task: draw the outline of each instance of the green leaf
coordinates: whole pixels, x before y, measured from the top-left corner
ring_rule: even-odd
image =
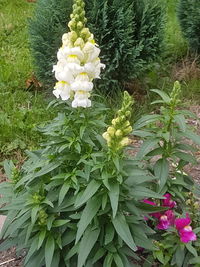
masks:
[[[71,221],[69,220],[55,220],[53,223],[53,227],[59,227],[64,225],[69,222]]]
[[[154,173],[157,178],[158,176],[159,182],[159,191],[161,191],[165,185],[169,176],[169,161],[168,163],[167,159],[163,158],[161,159],[160,159],[155,163],[154,168]]]
[[[77,200],[75,203],[75,207],[79,207],[80,206],[86,202],[95,194],[101,185],[101,182],[96,180],[92,180],[88,185],[82,196],[78,199]]]
[[[113,254],[112,254],[109,252],[105,258],[103,265],[103,267],[112,267],[113,258]]]
[[[112,218],[112,222],[114,226],[116,231],[118,234],[122,239],[133,251],[137,251],[137,246],[136,246],[131,234],[129,227],[124,216],[125,215],[119,214],[114,218]]]
[[[34,224],[35,224],[35,223],[37,219],[37,214],[40,209],[40,207],[38,204],[37,206],[33,207],[31,211],[31,223]]]
[[[5,173],[7,178],[11,179],[12,177],[12,172],[15,167],[15,166],[11,160],[5,160],[4,163],[4,167]]]
[[[50,235],[47,240],[45,246],[45,259],[46,267],[51,267],[51,265],[54,253],[55,247],[55,245],[54,238]]]
[[[136,122],[133,127],[133,129],[137,130],[153,122],[158,121],[161,117],[162,116],[157,114],[154,114],[150,115],[146,115],[142,117],[142,118],[137,121]]]
[[[43,230],[39,233],[38,245],[37,249],[39,250],[43,243],[46,236],[46,230],[47,229]]]
[[[192,141],[198,145],[200,145],[200,136],[196,134],[191,131],[187,130],[186,132],[182,133],[182,136],[187,137],[187,138],[192,140]]]
[[[163,264],[164,264],[164,256],[162,250],[158,250],[160,251],[155,251],[154,254],[159,261]]]
[[[139,159],[143,159],[143,157],[147,154],[153,149],[155,148],[156,145],[157,147],[158,141],[157,139],[152,139],[154,140],[148,140],[143,143],[139,151],[136,156],[138,160]]]
[[[58,205],[60,206],[64,199],[67,193],[70,188],[70,186],[66,181],[66,184],[65,182],[61,188],[59,195]]]
[[[178,158],[184,160],[186,162],[193,163],[191,164],[196,164],[197,162],[195,158],[195,156],[194,158],[191,154],[183,152],[176,152],[172,155],[174,155]]]
[[[187,127],[186,125],[186,121],[184,115],[180,115],[182,114],[178,115],[175,115],[174,120],[175,118],[175,121],[178,125],[179,127],[182,132],[185,132]]]
[[[84,266],[84,264],[89,254],[96,242],[98,238],[100,231],[100,229],[91,230],[91,226],[85,233],[82,238],[79,246],[78,259],[78,266],[76,267],[80,267]]]
[[[25,262],[25,266],[26,264],[34,253],[37,251],[38,238],[38,234],[37,236],[36,234],[32,240],[30,248],[28,251],[28,254],[26,256],[24,264]]]
[[[82,140],[85,130],[86,130],[86,126],[82,125],[80,128],[80,137]]]
[[[146,182],[150,182],[154,180],[158,179],[158,177],[145,175],[141,175],[135,176],[136,175],[132,176],[131,176],[126,179],[125,184],[129,185],[127,186],[132,186],[141,184]]]
[[[96,253],[93,258],[92,264],[94,264],[95,263],[105,255],[106,251],[105,249],[101,247],[100,249],[99,247],[99,249]]]
[[[179,247],[178,247],[175,253],[175,255],[176,263],[178,267],[182,267],[182,265],[184,261],[185,256],[185,252],[183,248]]]
[[[155,192],[149,189],[142,186],[136,186],[130,193],[132,196],[137,197],[143,199],[146,197],[149,198],[158,198],[163,199],[164,197],[162,195]]]
[[[198,254],[196,250],[190,243],[187,243],[185,244],[188,251],[192,254],[193,254],[194,257],[198,257]]]
[[[92,197],[88,202],[82,213],[81,218],[78,224],[78,228],[76,238],[76,242],[74,243],[78,244],[77,243],[80,239],[85,230],[97,213],[101,205],[101,199],[98,197]]]
[[[119,184],[117,182],[114,184],[110,185],[110,190],[108,194],[109,194],[110,202],[111,200],[111,205],[113,213],[113,219],[116,215],[118,207],[119,195]]]
[[[189,263],[192,264],[199,264],[200,260],[200,256],[196,257],[190,260]]]
[[[104,244],[106,245],[113,241],[113,240],[115,233],[113,226],[110,222],[106,227],[105,230],[105,239]]]
[[[156,93],[162,98],[165,103],[169,104],[171,101],[170,97],[163,91],[156,89],[152,89],[151,91]]]
[[[116,253],[112,255],[114,256],[113,257],[117,267],[124,267],[123,261],[122,260],[120,256],[118,256],[120,255]]]

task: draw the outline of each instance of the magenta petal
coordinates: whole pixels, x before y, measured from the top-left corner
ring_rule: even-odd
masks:
[[[166,198],[162,200],[163,206],[171,208],[174,208],[176,206],[176,202],[172,200],[171,199],[171,195],[168,193],[167,193],[163,196]]]
[[[197,238],[196,234],[192,231],[190,232],[184,232],[180,233],[180,238],[183,243],[188,243],[188,242],[197,240]]]
[[[170,226],[174,225],[175,217],[174,212],[171,210],[169,210],[165,212],[165,214],[167,217],[170,224]]]
[[[161,230],[165,230],[169,228],[170,226],[170,221],[169,221],[167,216],[166,215],[162,215],[159,220],[159,222],[157,226],[157,228]]]
[[[180,218],[175,220],[175,225],[177,230],[181,229],[190,224],[191,222],[191,221],[190,217],[185,217],[187,218]]]

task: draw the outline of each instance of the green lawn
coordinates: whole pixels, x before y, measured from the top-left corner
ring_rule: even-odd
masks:
[[[41,137],[35,129],[35,126],[51,118],[52,116],[52,111],[46,110],[47,104],[46,98],[44,94],[33,89],[32,91],[28,91],[26,87],[26,80],[30,78],[33,74],[27,34],[27,21],[31,14],[34,7],[34,3],[30,3],[25,0],[1,0],[0,5],[0,52],[1,56],[0,61],[1,68],[0,69],[0,154],[8,155],[16,150],[23,150],[26,148],[36,147]]]

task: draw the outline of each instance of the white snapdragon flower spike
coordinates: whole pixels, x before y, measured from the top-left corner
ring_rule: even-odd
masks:
[[[53,66],[53,70],[55,73],[55,77],[58,81],[55,87],[53,93],[57,98],[61,97],[62,100],[68,100],[73,94],[74,98],[72,102],[72,107],[76,108],[78,107],[82,107],[86,108],[91,106],[91,101],[89,100],[90,94],[93,88],[93,79],[100,78],[101,69],[105,68],[105,65],[101,63],[99,58],[100,50],[94,40],[94,36],[90,32],[88,28],[85,28],[86,19],[84,16],[80,16],[80,14],[84,14],[84,5],[83,0],[74,0],[73,11],[71,15],[71,20],[68,25],[71,31],[62,35],[62,47],[58,50],[57,57],[58,61],[56,65]],[[76,20],[78,14],[79,21]]]

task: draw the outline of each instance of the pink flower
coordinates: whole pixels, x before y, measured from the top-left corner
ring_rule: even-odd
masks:
[[[147,199],[144,199],[143,202],[152,206],[156,206],[156,203],[151,201]],[[160,212],[154,212],[156,213],[152,213],[149,215],[156,218],[160,218],[161,214]],[[145,220],[149,220],[148,219],[145,215]]]
[[[186,214],[186,218],[180,218],[175,220],[175,224],[176,228],[177,229],[180,236],[180,238],[181,242],[186,243],[197,240],[197,238],[196,234],[192,231],[192,227],[189,225],[191,222],[191,220],[188,214]]]
[[[176,206],[176,202],[171,199],[171,194],[167,193],[164,195],[165,199],[163,200],[162,201],[164,207],[174,208]]]
[[[174,225],[175,217],[175,216],[172,210],[170,210],[166,211],[163,215],[160,216],[158,226],[157,224],[157,228],[161,230],[165,230],[169,228],[169,227]]]

